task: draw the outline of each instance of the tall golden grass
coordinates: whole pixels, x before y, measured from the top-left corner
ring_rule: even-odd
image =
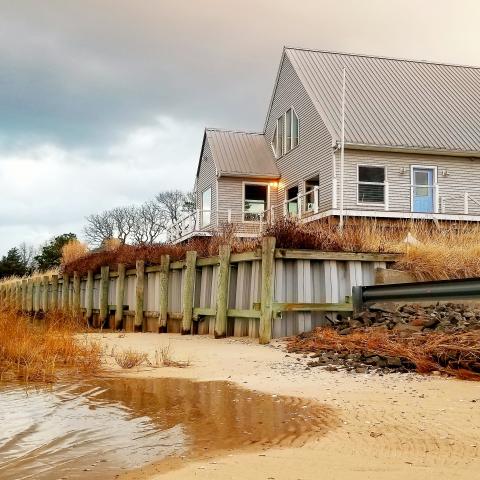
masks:
[[[78,259],[86,255],[89,250],[86,244],[75,239],[72,239],[65,244],[62,248],[62,264],[66,264]]]
[[[80,374],[92,374],[100,368],[102,351],[99,344],[93,342],[86,337],[82,339],[78,334],[82,331],[81,325],[77,319],[71,315],[55,312],[49,313],[43,318],[30,317],[18,313],[11,308],[0,308],[0,379],[20,379],[28,382],[37,381],[49,382],[54,381],[58,373],[66,370]]]

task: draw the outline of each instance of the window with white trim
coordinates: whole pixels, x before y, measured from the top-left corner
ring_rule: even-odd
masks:
[[[201,227],[205,227],[211,224],[211,217],[212,195],[212,190],[210,186],[209,188],[202,192],[202,200],[201,223]]]
[[[279,158],[293,149],[299,144],[299,119],[294,109],[290,108],[280,117],[277,120],[272,139],[271,145],[276,158]]]
[[[252,183],[248,184],[244,184],[244,221],[260,221],[261,215],[268,209],[268,186],[263,184],[257,184]]]
[[[372,204],[385,204],[385,167],[381,166],[376,166],[358,165],[358,198],[357,196],[358,203]]]

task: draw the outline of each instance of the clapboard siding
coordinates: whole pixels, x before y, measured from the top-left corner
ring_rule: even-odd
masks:
[[[384,165],[386,169],[386,178],[389,184],[389,209],[393,212],[411,212],[411,165],[437,166],[440,197],[445,197],[445,214],[462,214],[464,210],[464,192],[468,192],[480,202],[480,160],[461,157],[453,157],[404,153],[352,150],[345,150],[345,171],[344,204],[346,209],[359,210],[381,210],[382,207],[367,205],[357,205],[357,168],[358,164],[375,165]],[[480,215],[480,206],[470,201],[469,213],[473,215]],[[442,177],[442,170],[446,170],[449,174]],[[401,169],[405,167],[405,174]]]
[[[332,145],[332,138],[313,103],[299,79],[288,58],[284,57],[265,127],[265,135],[268,145],[272,139],[277,119],[288,109],[293,106],[299,118],[299,146],[276,161],[282,177],[278,198],[279,203],[285,199],[285,191],[283,187],[290,187],[298,184],[302,193],[304,189],[304,181],[316,175],[320,175],[320,187],[319,198],[321,210],[331,209],[333,164]]]
[[[216,226],[216,212],[218,203],[217,200],[217,177],[216,170],[212,155],[211,149],[206,136],[205,139],[200,162],[198,174],[196,181],[196,203],[198,209],[202,209],[202,193],[211,186],[212,192],[212,201],[211,226]]]

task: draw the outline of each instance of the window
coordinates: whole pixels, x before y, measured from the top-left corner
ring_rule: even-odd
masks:
[[[314,190],[315,192],[315,187],[319,187],[319,177],[317,176],[312,178],[305,181],[306,202],[305,209],[308,212],[315,210],[315,197]]]
[[[385,167],[377,166],[368,166],[358,165],[358,203],[372,203],[383,204],[385,199]]]
[[[244,184],[244,221],[259,221],[263,212],[268,209],[268,186],[260,184]]]
[[[287,190],[287,214],[290,216],[297,216],[298,214],[298,200],[299,190],[298,186],[294,186],[296,187],[292,187]]]
[[[295,148],[299,143],[299,119],[292,107],[287,112],[277,119],[277,121],[273,136],[271,145],[275,155],[278,158]]]
[[[201,226],[204,227],[210,225],[211,221],[211,187],[202,192],[202,205],[201,222]]]

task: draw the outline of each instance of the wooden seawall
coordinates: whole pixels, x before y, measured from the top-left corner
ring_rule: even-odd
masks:
[[[45,276],[0,283],[0,303],[8,303],[25,312],[44,312],[54,309],[68,310],[84,316],[93,326],[134,331],[210,334],[218,338],[229,336],[242,336],[259,337],[263,344],[274,338],[297,334],[328,323],[338,315],[348,314],[353,310],[349,298],[353,286],[374,284],[375,268],[384,268],[395,259],[396,255],[275,249],[275,238],[265,238],[261,250],[232,255],[228,246],[221,247],[218,257],[198,258],[196,252],[188,252],[185,260],[173,262],[167,256],[163,256],[159,265],[145,266],[144,261],[137,261],[136,268],[128,269],[119,264],[113,272],[106,265],[98,272],[89,271],[87,275]]]

